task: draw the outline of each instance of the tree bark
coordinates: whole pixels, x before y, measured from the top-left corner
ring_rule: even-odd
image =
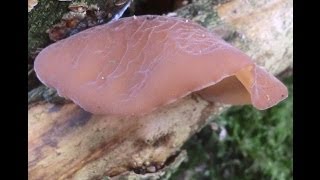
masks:
[[[196,95],[190,95],[178,101],[144,116],[121,118],[114,116],[97,116],[84,111],[73,103],[59,104],[54,104],[38,100],[30,101],[28,113],[28,171],[30,179],[107,179],[111,177],[115,179],[153,179],[169,177],[171,172],[175,170],[187,156],[181,147],[188,139],[230,106],[217,103],[208,103]],[[265,67],[274,74],[279,74],[292,65],[292,24],[292,0],[234,0],[217,6],[214,0],[198,0],[176,11],[178,16],[189,18],[198,22],[221,35],[228,41],[248,54],[260,65]]]

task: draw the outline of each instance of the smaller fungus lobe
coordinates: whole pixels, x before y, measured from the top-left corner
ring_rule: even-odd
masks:
[[[124,18],[117,21],[91,28],[52,44],[40,52],[35,61],[35,71],[40,80],[48,86],[56,88],[60,96],[68,97],[87,111],[97,114],[117,114],[121,115],[142,114],[148,113],[157,108],[172,102],[193,92],[197,93],[205,99],[211,101],[217,101],[230,104],[251,104],[259,109],[266,109],[276,104],[287,97],[287,89],[280,81],[257,65],[246,55],[239,50],[233,47],[208,30],[189,20],[174,17],[156,16],[147,15]]]

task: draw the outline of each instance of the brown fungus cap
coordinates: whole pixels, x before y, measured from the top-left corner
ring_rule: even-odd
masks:
[[[250,58],[239,50],[233,47],[206,29],[195,23],[185,19],[161,16],[148,16],[143,16],[124,18],[107,24],[94,27],[55,43],[42,50],[35,60],[35,70],[40,80],[48,86],[56,88],[60,95],[69,98],[87,111],[97,114],[118,114],[123,115],[144,114],[196,91],[205,99],[231,104],[251,104],[259,109],[267,109],[287,97],[287,89],[282,83],[269,73],[253,63]]]

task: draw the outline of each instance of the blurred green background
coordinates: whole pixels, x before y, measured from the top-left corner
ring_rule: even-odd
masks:
[[[289,97],[284,101],[272,108],[264,111],[256,111],[252,106],[234,107],[230,109],[214,121],[213,127],[220,127],[214,131],[211,125],[206,127],[200,132],[192,137],[184,146],[188,153],[188,161],[183,163],[175,174],[169,179],[218,179],[247,180],[257,179],[262,180],[266,179],[283,180],[288,180],[293,179],[293,158],[292,156],[293,138],[293,79],[291,75],[283,80],[289,89]],[[226,136],[221,138],[226,132]]]

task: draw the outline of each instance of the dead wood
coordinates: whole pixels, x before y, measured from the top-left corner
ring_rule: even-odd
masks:
[[[225,110],[227,106],[220,104],[211,104],[194,95],[190,95],[180,100],[148,115],[141,117],[119,118],[115,116],[98,116],[85,112],[73,103],[55,104],[39,99],[30,101],[28,116],[28,171],[30,179],[103,179],[109,177],[116,179],[156,179],[160,177],[169,177],[171,172],[176,169],[186,156],[185,152],[181,150],[181,146],[195,133]],[[234,0],[218,6],[211,0],[199,0],[176,11],[177,16],[186,17],[197,21],[208,28],[217,32],[227,40],[247,53],[259,64],[265,67],[274,74],[278,74],[292,66],[292,24],[292,1],[282,0]],[[38,91],[38,95],[44,92]]]

